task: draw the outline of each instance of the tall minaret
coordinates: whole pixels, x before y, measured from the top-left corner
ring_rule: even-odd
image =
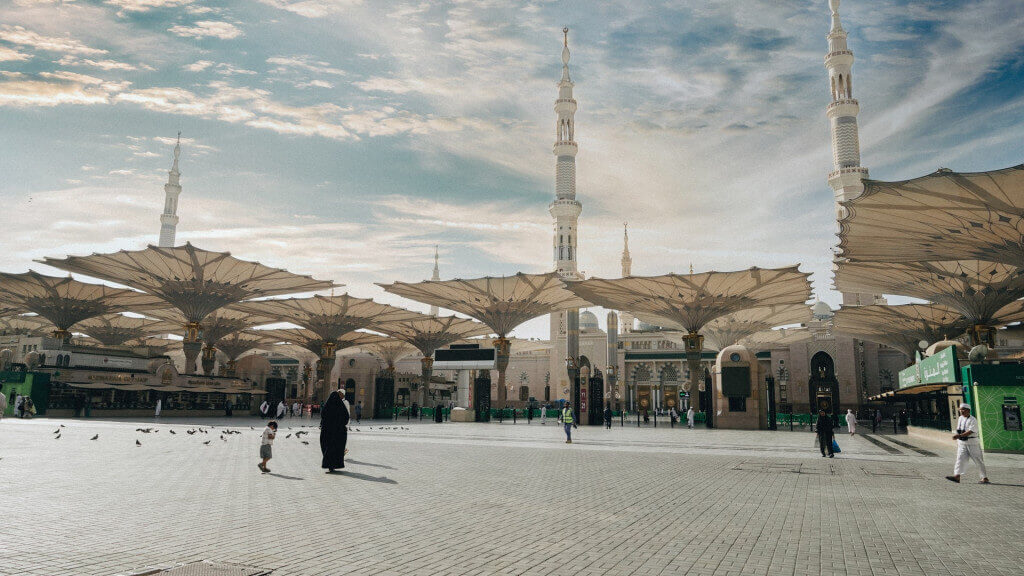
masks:
[[[570,77],[568,65],[570,57],[567,40],[568,28],[563,28],[562,73],[558,86],[559,92],[554,107],[557,116],[556,127],[556,139],[552,151],[556,157],[555,200],[549,205],[549,211],[554,220],[553,243],[553,258],[556,271],[562,278],[572,280],[580,278],[577,263],[577,225],[582,206],[576,199],[576,173],[575,158],[578,148],[574,135],[574,115],[577,109],[577,103],[573,96],[573,84]],[[579,359],[579,311],[575,309],[556,311],[550,315],[550,335],[552,346],[549,362],[549,371],[553,400],[557,398],[572,399],[576,396],[568,367]]]
[[[831,100],[827,108],[827,116],[830,122],[834,167],[828,176],[828,182],[834,191],[834,196],[837,220],[843,218],[845,209],[839,203],[857,198],[864,190],[862,179],[868,177],[868,169],[861,166],[859,135],[857,120],[859,109],[858,101],[853,98],[852,65],[854,61],[854,55],[847,45],[847,33],[842,27],[838,11],[840,0],[828,0],[831,11],[831,28],[827,37],[829,49],[824,61],[829,76]],[[865,294],[843,294],[843,305],[871,304],[876,300],[876,296]]]
[[[631,276],[631,267],[632,261],[629,250],[628,241],[628,223],[624,223],[624,246],[621,259],[621,274],[623,278]],[[627,333],[632,332],[634,323],[634,316],[628,312],[624,311],[620,313],[621,328],[620,329],[621,333]]]
[[[175,242],[176,228],[179,218],[176,214],[179,196],[182,189],[179,181],[180,175],[179,169],[180,145],[180,132],[179,130],[173,153],[174,158],[172,167],[169,173],[168,182],[164,185],[165,195],[165,203],[164,210],[160,218],[161,224],[158,247],[173,247]]]
[[[431,279],[433,281],[440,281],[439,264],[438,247],[436,244],[435,247],[434,264],[433,273]],[[430,307],[430,315],[435,316],[435,317],[439,315],[439,309],[436,305]]]
[[[567,44],[568,28],[563,28],[564,40],[561,57],[563,64],[561,80],[558,85],[559,93],[554,108],[557,115],[556,136],[553,152],[557,159],[555,184],[556,198],[550,205],[549,210],[554,220],[553,257],[556,271],[564,278],[573,279],[578,278],[577,255],[577,222],[582,209],[581,204],[576,199],[576,172],[575,159],[578,149],[574,136],[574,115],[577,109],[577,103],[573,96],[573,84],[570,78],[568,65],[570,54]]]

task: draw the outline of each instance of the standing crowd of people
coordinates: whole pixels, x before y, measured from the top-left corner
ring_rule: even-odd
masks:
[[[31,418],[37,414],[35,405],[31,397],[26,395],[16,394],[13,400],[13,409],[14,417],[19,418]],[[0,417],[1,419],[9,404],[7,398],[2,391],[2,384],[0,384]]]

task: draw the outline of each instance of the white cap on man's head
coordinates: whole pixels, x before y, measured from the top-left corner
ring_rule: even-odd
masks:
[[[961,403],[959,407],[960,410],[966,409],[967,410],[971,410],[971,408],[968,404],[964,403]]]

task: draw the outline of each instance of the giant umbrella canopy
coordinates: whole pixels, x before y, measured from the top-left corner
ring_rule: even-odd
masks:
[[[855,261],[912,263],[920,261],[980,260],[1024,267],[1024,164],[999,170],[973,173],[960,173],[945,169],[911,180],[892,182],[864,180],[865,191],[857,198],[844,203],[847,214],[840,222],[839,243],[842,258]]]
[[[426,401],[425,396],[432,373],[433,355],[436,350],[452,343],[468,338],[487,335],[493,333],[489,327],[473,320],[454,316],[436,316],[420,314],[413,318],[380,324],[376,329],[414,347],[421,355],[421,376],[422,380],[421,405]]]
[[[1024,270],[1013,265],[977,260],[927,262],[887,263],[842,261],[838,264],[835,283],[837,289],[844,292],[871,292],[919,298],[951,308],[962,315],[969,324],[968,331],[974,344],[986,344],[993,348],[995,326],[1008,322],[1001,314],[1015,308],[1014,301],[1024,297]]]
[[[348,348],[369,345],[386,339],[386,337],[359,331],[350,331],[337,336],[323,337],[323,331],[316,331],[305,328],[283,328],[275,329],[252,330],[252,332],[278,343],[278,347],[285,350],[289,349],[312,353],[317,359],[317,379],[325,383],[330,379],[336,353]]]
[[[77,323],[75,329],[95,339],[103,346],[121,346],[131,341],[141,339],[150,336],[175,332],[181,327],[181,323],[173,323],[158,319],[148,318],[132,317],[117,313],[94,317]],[[160,314],[158,310],[151,314]]]
[[[379,284],[384,290],[410,299],[467,315],[485,324],[499,337],[493,343],[497,351],[498,389],[498,402],[503,405],[506,401],[505,374],[509,361],[510,343],[507,337],[515,327],[533,318],[561,310],[589,306],[588,302],[566,289],[559,275],[555,272],[543,274],[519,274],[503,277],[487,277],[466,280],[462,279],[413,283],[396,282],[388,285]]]
[[[683,388],[696,391],[704,375],[700,372],[700,356],[703,346],[702,329],[715,319],[747,309],[765,307],[804,304],[812,296],[808,273],[799,271],[797,266],[775,269],[751,268],[747,270],[728,272],[713,271],[684,275],[674,274],[646,277],[633,276],[616,279],[604,279],[596,278],[569,283],[568,288],[583,298],[606,308],[664,318],[688,333],[683,337],[691,381]]]
[[[214,367],[216,358],[216,350],[220,348],[220,344],[225,337],[240,331],[262,325],[276,323],[277,319],[272,317],[233,310],[229,308],[221,308],[209,314],[203,322],[200,338],[204,345],[202,351],[201,363],[203,371],[206,375],[210,375]],[[187,322],[187,318],[178,309],[171,309],[152,313],[154,317],[160,318],[180,326]],[[190,366],[190,370],[195,368]]]
[[[380,323],[415,316],[413,312],[371,300],[344,294],[335,296],[315,296],[308,298],[270,299],[241,303],[232,307],[236,310],[251,314],[269,317],[281,322],[296,324],[316,334],[323,346],[319,353],[325,384],[330,378],[333,368],[338,339],[351,332],[361,329],[372,329]]]
[[[53,324],[41,316],[35,315],[16,314],[5,316],[0,316],[0,335],[14,334],[37,335],[41,335],[52,333],[54,329]]]
[[[876,305],[844,307],[835,312],[834,325],[840,331],[856,335],[862,339],[884,344],[901,351],[913,361],[915,351],[919,349],[919,342],[924,341],[930,343],[958,336],[968,330],[969,324],[962,314],[950,307],[936,304],[905,304],[901,305]]]
[[[70,337],[71,328],[84,320],[110,313],[130,310],[143,311],[167,306],[159,297],[133,290],[114,288],[105,285],[84,283],[69,277],[57,277],[47,276],[34,271],[20,274],[0,273],[0,302],[19,309],[24,312],[34,312],[54,325],[53,337],[67,341]]]
[[[774,348],[785,347],[812,339],[813,335],[809,329],[805,327],[792,327],[788,328],[777,328],[761,331],[742,338],[739,343],[748,348],[755,351],[769,350]]]
[[[716,318],[707,323],[702,331],[707,345],[710,349],[717,351],[734,344],[751,335],[779,326],[806,323],[812,319],[811,308],[804,303],[773,306],[766,306],[742,310]],[[686,327],[671,320],[646,314],[636,315],[641,321],[663,327],[686,331]]]
[[[235,363],[242,354],[256,348],[266,348],[278,341],[257,331],[239,330],[218,339],[214,353],[218,350],[224,353],[227,358],[226,372],[230,377],[235,375]],[[204,351],[204,371],[209,374],[206,369],[205,348]]]
[[[212,252],[187,244],[176,247],[159,247],[151,245],[143,250],[69,257],[64,259],[45,258],[43,262],[54,267],[118,283],[155,295],[181,312],[184,320],[185,337],[183,345],[188,373],[194,372],[196,359],[202,346],[200,336],[206,316],[227,305],[253,298],[324,290],[334,287],[333,282],[316,280],[309,276],[295,274],[282,269],[272,268],[259,263],[237,259],[227,252]]]

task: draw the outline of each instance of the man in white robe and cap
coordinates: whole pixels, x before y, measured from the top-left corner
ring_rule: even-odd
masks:
[[[848,411],[845,417],[849,432],[851,436],[855,434],[855,431],[857,422],[857,418],[852,409],[848,409]]]
[[[692,405],[687,409],[686,415],[687,425],[689,429],[694,429],[694,423],[695,413]]]
[[[277,413],[276,418],[280,419],[284,418],[287,410],[286,406],[283,400],[281,400],[278,405],[277,409]]]
[[[962,403],[959,408],[960,415],[957,422],[957,433],[951,437],[957,441],[957,455],[953,476],[945,476],[948,480],[959,483],[969,459],[974,461],[978,466],[982,484],[990,483],[988,478],[978,435],[979,431],[977,419],[971,415],[971,409],[968,404]]]

